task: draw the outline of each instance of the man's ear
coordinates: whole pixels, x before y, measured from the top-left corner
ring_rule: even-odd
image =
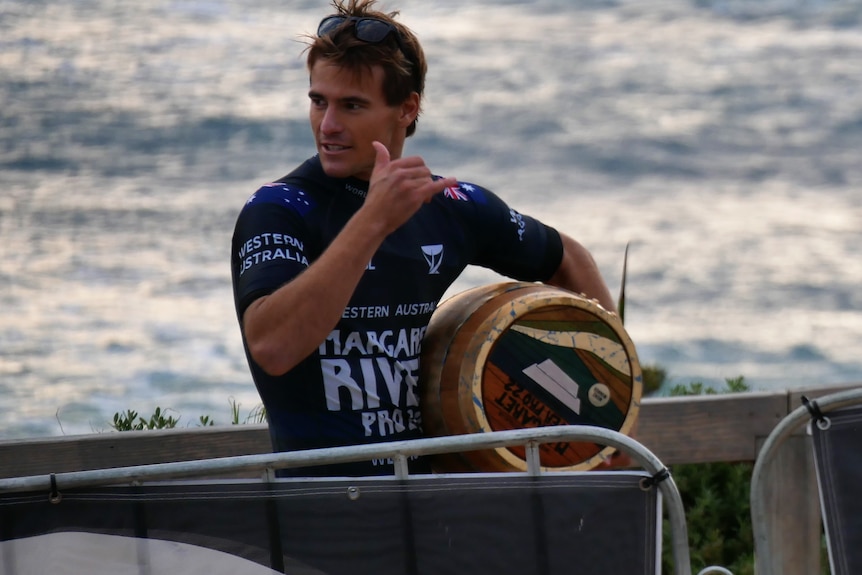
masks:
[[[406,128],[416,119],[419,113],[419,100],[420,102],[419,94],[415,92],[411,92],[407,99],[401,104],[401,114],[399,119],[402,126]]]

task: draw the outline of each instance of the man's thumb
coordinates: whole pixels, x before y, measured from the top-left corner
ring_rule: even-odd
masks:
[[[388,150],[385,145],[378,141],[374,141],[372,144],[376,151],[376,153],[374,169],[382,168],[386,166],[390,161],[390,155]]]

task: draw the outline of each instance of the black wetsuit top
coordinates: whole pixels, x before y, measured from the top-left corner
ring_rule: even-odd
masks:
[[[283,376],[267,376],[246,352],[253,377],[266,411],[274,450],[281,451],[417,438],[422,435],[418,383],[420,346],[431,315],[443,294],[469,263],[483,266],[520,281],[545,281],[555,272],[562,258],[562,243],[557,232],[534,219],[514,211],[489,190],[464,182],[439,194],[385,240],[374,255],[334,330],[316,351]],[[304,271],[322,253],[364,201],[369,183],[355,178],[339,179],[326,176],[316,156],[277,182],[263,186],[247,202],[237,220],[232,243],[232,275],[236,308],[239,318],[255,299],[271,293]],[[301,468],[295,475],[380,475],[393,473],[392,461],[371,461],[322,469]],[[422,459],[409,461],[411,472],[428,471]],[[302,305],[315,306],[313,299]]]

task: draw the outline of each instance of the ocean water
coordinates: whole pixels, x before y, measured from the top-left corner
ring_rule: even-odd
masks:
[[[424,42],[430,66],[426,107],[407,152],[423,155],[436,172],[487,185],[516,207],[564,230],[591,248],[613,291],[619,291],[625,246],[629,244],[626,326],[642,362],[667,368],[671,384],[698,381],[716,385],[741,374],[755,390],[862,381],[862,0],[440,0],[421,2],[386,0]],[[113,413],[133,409],[148,416],[157,405],[192,426],[200,414],[228,424],[232,399],[245,414],[259,403],[244,360],[231,298],[228,248],[235,214],[257,186],[280,176],[311,153],[302,38],[328,10],[323,0],[74,0],[0,0],[0,439],[108,431]],[[469,270],[451,292],[500,279],[484,270]]]

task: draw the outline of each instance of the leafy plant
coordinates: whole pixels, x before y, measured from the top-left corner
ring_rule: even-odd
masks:
[[[672,474],[682,497],[688,529],[692,571],[697,572],[708,566],[723,566],[736,575],[754,575],[754,554],[750,507],[750,488],[753,462],[714,462],[707,463],[675,465]],[[693,382],[687,385],[676,385],[671,390],[671,396],[685,396],[720,393],[719,391],[700,382]],[[665,518],[663,554],[663,572],[671,572],[673,564],[669,521]],[[750,390],[743,377],[726,379],[727,392],[744,392]]]
[[[260,404],[251,410],[243,421],[241,421],[240,410],[240,405],[233,397],[229,398],[229,402],[231,409],[231,423],[235,425],[240,423],[253,424],[266,423],[266,412],[264,407]]]
[[[118,412],[114,414],[112,423],[108,424],[116,431],[134,431],[176,428],[181,417],[175,417],[166,413],[170,410],[164,410],[160,407],[156,407],[153,414],[147,419],[140,416],[137,411],[129,409],[124,412]],[[261,405],[256,406],[242,419],[239,405],[232,396],[229,400],[231,415],[231,424],[238,424],[243,423],[247,424],[262,423],[266,422],[266,409]],[[215,426],[215,420],[209,415],[200,415],[196,426],[203,427]]]
[[[665,369],[657,365],[646,365],[641,367],[643,382],[643,393],[647,395],[658,391],[668,375]]]
[[[163,411],[160,407],[156,407],[154,413],[147,419],[140,417],[136,411],[130,409],[123,413],[115,413],[111,427],[117,431],[129,431],[163,429],[168,429],[176,427],[179,419],[167,414],[167,410]]]

